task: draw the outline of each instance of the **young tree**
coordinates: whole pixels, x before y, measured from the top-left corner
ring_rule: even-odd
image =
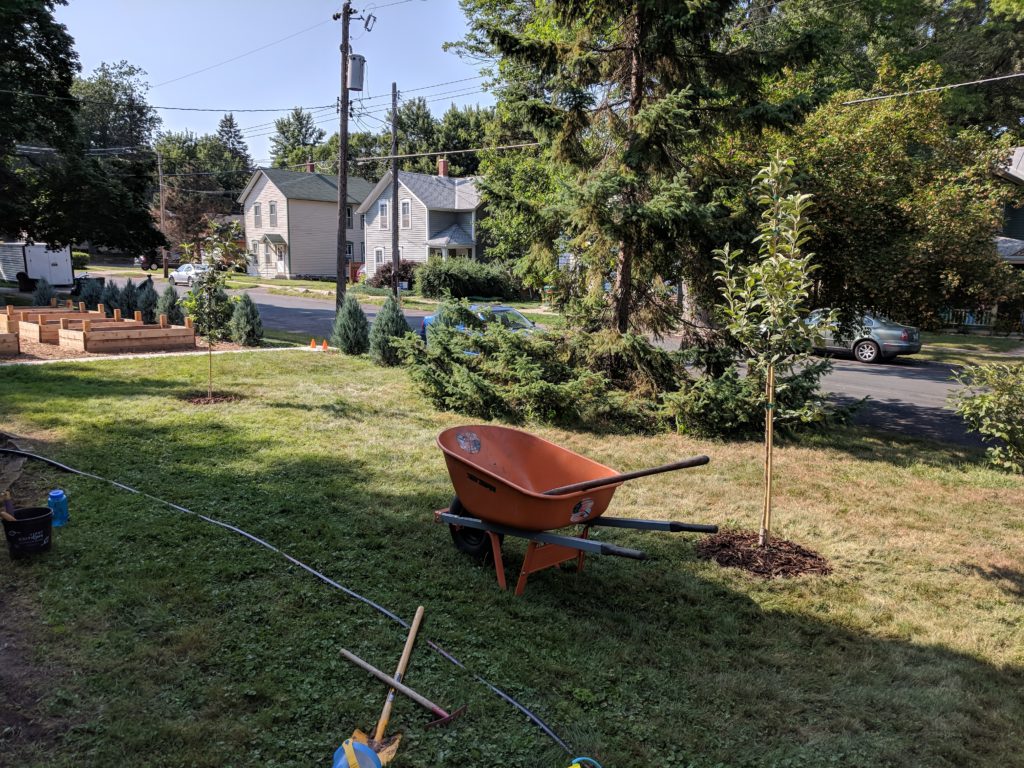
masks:
[[[124,286],[121,291],[120,300],[117,308],[121,310],[123,316],[127,319],[132,318],[134,313],[138,308],[138,290],[131,278],[128,278]]]
[[[114,309],[119,309],[121,305],[121,289],[112,280],[108,280],[104,285],[103,290],[101,294],[100,301],[104,306],[107,317],[112,317]]]
[[[263,337],[263,329],[261,317],[258,309],[248,293],[243,293],[241,297],[235,302],[229,325],[230,336],[233,341],[244,346],[258,347]]]
[[[293,157],[296,150],[307,150],[321,143],[327,133],[322,129],[315,126],[313,115],[297,106],[288,116],[275,120],[275,127],[276,132],[271,138],[271,155],[274,167],[283,167],[289,163],[289,158]]]
[[[371,329],[369,340],[371,359],[380,366],[396,366],[401,362],[399,352],[393,343],[394,339],[403,337],[410,330],[397,301],[393,295],[389,295],[377,315]]]
[[[202,274],[182,303],[185,311],[192,319],[196,334],[207,342],[208,350],[208,398],[213,399],[213,387],[212,354],[215,344],[228,336],[228,326],[232,313],[231,303],[224,289],[224,274],[216,269],[212,267]]]
[[[147,324],[153,324],[157,319],[157,306],[160,298],[154,287],[152,277],[150,277],[141,283],[136,296],[136,308],[142,312],[143,322]]]
[[[365,354],[369,349],[369,324],[365,314],[352,294],[348,292],[341,307],[336,314],[331,336],[331,344],[345,354],[354,355]]]
[[[792,182],[793,160],[775,159],[759,172],[755,180],[758,202],[764,209],[759,235],[754,239],[759,248],[757,261],[744,266],[739,262],[742,250],[733,250],[727,245],[716,253],[724,268],[716,275],[722,286],[726,327],[745,354],[749,376],[756,376],[764,381],[765,437],[764,499],[758,545],[769,546],[772,514],[773,435],[777,406],[776,372],[791,374],[798,369],[816,368],[819,376],[828,370],[828,362],[811,360],[814,336],[834,325],[830,314],[809,323],[807,301],[812,286],[813,254],[802,251],[811,229],[805,214],[811,205],[810,196],[795,191]]]

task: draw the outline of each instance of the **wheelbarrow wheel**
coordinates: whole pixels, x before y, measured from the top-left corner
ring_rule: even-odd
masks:
[[[449,526],[453,542],[457,550],[466,554],[482,562],[492,559],[492,550],[489,536],[486,531],[454,525]],[[451,514],[467,517],[476,517],[466,509],[457,496],[452,499],[449,509]],[[503,541],[504,535],[498,534],[499,544]]]

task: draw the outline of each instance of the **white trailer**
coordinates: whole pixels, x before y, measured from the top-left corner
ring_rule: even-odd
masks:
[[[0,246],[0,280],[14,282],[18,272],[24,272],[32,279],[45,279],[51,284],[57,286],[68,286],[74,283],[70,247],[53,251],[43,244],[29,244],[22,242],[2,242]]]

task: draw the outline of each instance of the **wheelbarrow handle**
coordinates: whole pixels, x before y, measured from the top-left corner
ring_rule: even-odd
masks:
[[[699,466],[709,463],[710,459],[706,454],[688,458],[681,461],[645,469],[563,486],[544,491],[542,495],[560,495],[588,490],[620,483],[629,480],[661,473]]]
[[[605,543],[601,543],[600,548],[600,553],[604,555],[614,555],[639,560],[647,560],[648,556],[645,552],[616,545]]]

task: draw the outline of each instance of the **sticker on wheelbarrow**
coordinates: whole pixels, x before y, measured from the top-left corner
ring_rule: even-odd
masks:
[[[478,436],[473,432],[463,432],[456,435],[457,442],[460,448],[469,453],[474,454],[478,453],[481,449],[481,442]]]
[[[585,521],[591,516],[594,504],[593,500],[589,498],[585,498],[577,502],[570,517],[570,521],[574,523]]]

